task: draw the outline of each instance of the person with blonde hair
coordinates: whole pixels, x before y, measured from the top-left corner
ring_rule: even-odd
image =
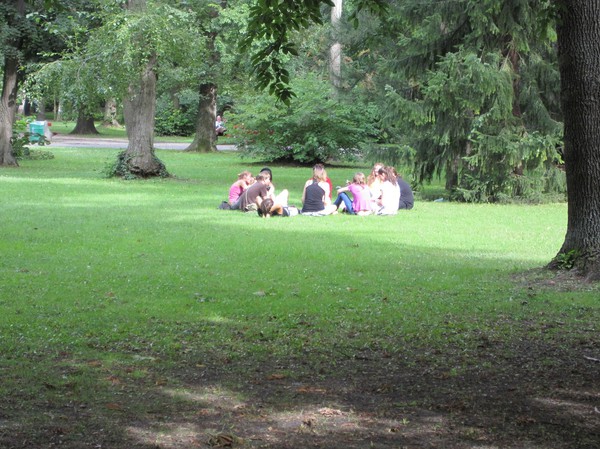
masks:
[[[302,201],[303,205],[301,213],[307,215],[329,215],[336,212],[337,208],[331,202],[330,187],[327,181],[327,174],[322,164],[316,164],[313,168],[313,176],[305,184],[302,195]]]
[[[384,163],[376,162],[373,166],[371,173],[367,176],[367,184],[371,192],[372,197],[378,198],[380,192],[381,182],[381,178],[379,174],[380,169],[384,168]]]
[[[357,172],[354,176],[352,182],[345,187],[339,188],[337,190],[338,196],[335,201],[334,204],[338,210],[343,201],[346,210],[349,214],[366,215],[370,214],[372,212],[371,203],[371,192],[369,188],[366,184],[366,178],[363,172]],[[347,192],[351,192],[352,198],[350,198]]]
[[[234,207],[243,193],[254,181],[254,180],[250,171],[244,171],[238,174],[238,179],[231,186],[229,190],[229,196],[228,201],[232,209],[236,209]]]

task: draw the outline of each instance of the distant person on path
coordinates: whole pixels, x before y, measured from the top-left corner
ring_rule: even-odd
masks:
[[[337,208],[331,202],[329,185],[326,180],[326,172],[321,164],[318,164],[313,167],[313,177],[306,182],[303,190],[302,199],[303,206],[301,212],[302,214],[311,215],[329,215],[335,212]]]
[[[220,115],[216,116],[215,129],[217,136],[223,136],[226,130],[224,121]]]
[[[338,210],[343,201],[346,210],[349,214],[368,215],[372,213],[371,202],[371,192],[369,188],[366,184],[366,178],[364,173],[359,172],[355,174],[351,183],[345,187],[337,189],[338,196],[334,203],[334,204]],[[346,192],[350,192],[352,194],[352,198],[350,198]]]

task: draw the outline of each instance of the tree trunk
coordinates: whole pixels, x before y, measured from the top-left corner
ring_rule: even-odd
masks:
[[[62,119],[62,111],[63,113],[62,101],[60,100],[57,101],[55,98],[54,105],[54,109],[55,115],[54,120],[57,121],[61,121]]]
[[[185,151],[203,152],[209,152],[216,151],[216,134],[215,129],[217,86],[211,83],[200,84],[200,95],[197,119],[196,128],[196,134],[192,143],[187,147]]]
[[[561,99],[564,116],[564,151],[568,196],[568,222],[565,240],[558,254],[549,265],[554,268],[567,268],[574,267],[589,280],[600,280],[600,2],[585,0],[565,1],[558,1],[560,15],[558,28],[559,66],[561,78]]]
[[[15,120],[18,85],[18,77],[19,63],[15,49],[20,47],[20,39],[15,42],[10,42],[15,48],[11,48],[9,44],[3,49],[4,56],[3,79],[2,89],[0,101],[0,166],[18,166],[17,160],[14,156],[11,142],[13,125]],[[23,17],[25,13],[25,0],[17,0],[16,5],[17,13]]]
[[[109,127],[113,126],[116,127],[120,126],[120,125],[117,119],[117,104],[115,98],[110,98],[106,100],[104,108],[104,112],[103,125]]]
[[[45,121],[46,119],[46,112],[45,103],[44,99],[40,99],[38,102],[38,107],[36,115],[36,120],[39,121]]]
[[[123,176],[132,175],[139,177],[166,176],[166,170],[164,164],[154,155],[154,132],[156,101],[156,83],[157,79],[155,71],[156,57],[152,56],[148,62],[137,84],[129,86],[127,95],[124,101],[124,118],[129,144],[122,156],[123,160],[123,172],[118,173]]]
[[[2,95],[0,101],[0,166],[19,166],[14,156],[11,142],[15,113],[17,88],[17,84],[18,61],[14,58],[7,56],[5,58],[3,84]]]
[[[330,78],[334,93],[337,94],[341,88],[342,83],[341,68],[341,63],[342,49],[341,44],[339,41],[339,28],[342,14],[343,0],[333,0],[334,5],[331,10],[331,16],[332,38],[333,42],[330,48],[330,58],[329,62],[330,70]]]
[[[95,134],[99,134],[95,126],[93,116],[85,114],[84,112],[79,112],[75,128],[70,134],[84,135]]]

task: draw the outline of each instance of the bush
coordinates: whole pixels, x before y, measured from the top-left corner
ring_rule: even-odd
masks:
[[[194,124],[180,109],[163,109],[157,114],[155,124],[155,131],[158,136],[190,136],[195,130]]]
[[[341,161],[351,161],[361,157],[364,147],[372,142],[376,133],[372,110],[366,110],[355,102],[343,98],[337,99],[332,98],[329,82],[309,75],[293,83],[292,87],[297,96],[288,107],[281,104],[275,105],[273,98],[266,95],[257,95],[247,99],[247,103],[240,106],[238,112],[230,121],[229,133],[235,138],[237,145],[245,151],[243,155],[268,161],[291,161],[309,164],[334,160]],[[231,130],[231,122],[237,122]]]

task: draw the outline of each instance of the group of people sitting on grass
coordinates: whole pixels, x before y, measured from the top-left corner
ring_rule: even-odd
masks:
[[[356,173],[351,181],[346,181],[346,186],[337,188],[337,198],[332,202],[333,186],[323,165],[317,163],[313,168],[311,178],[306,181],[301,198],[302,206],[301,210],[288,204],[289,193],[286,188],[276,195],[271,168],[264,167],[255,178],[248,170],[240,173],[237,180],[230,186],[228,202],[223,202],[222,208],[250,212],[255,211],[263,217],[278,215],[283,216],[293,216],[298,214],[320,216],[335,214],[342,211],[354,215],[395,215],[401,209],[412,209],[414,202],[414,196],[409,184],[398,175],[393,167],[377,163],[367,178],[362,172]]]

